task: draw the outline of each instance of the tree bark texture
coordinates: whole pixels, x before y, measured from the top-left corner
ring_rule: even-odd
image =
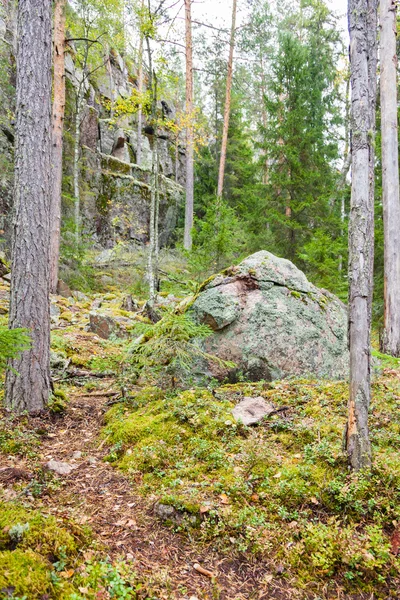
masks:
[[[139,105],[137,119],[137,148],[136,163],[140,166],[142,159],[142,126],[143,116],[142,105],[140,102]],[[144,37],[141,26],[139,43],[138,62],[138,86],[139,100],[143,92],[143,47]],[[143,11],[144,5],[144,0],[142,0],[141,7],[141,11]]]
[[[400,209],[399,180],[398,139],[397,94],[396,16],[397,10],[397,0],[380,0],[380,25],[381,29],[380,44],[380,88],[381,110],[382,158],[383,213],[384,231],[384,328],[381,340],[381,348],[382,352],[398,357],[400,356]]]
[[[83,105],[84,91],[83,81],[77,92],[75,120],[74,145],[73,172],[74,209],[74,219],[76,243],[80,244],[80,191],[79,182],[80,170],[79,166],[80,152],[80,135],[81,117]]]
[[[193,118],[193,54],[192,33],[191,0],[185,0],[185,18],[186,40],[186,142],[186,192],[185,215],[184,242],[184,248],[190,250],[192,246],[192,236],[194,204],[194,141]]]
[[[350,383],[346,437],[346,448],[350,465],[353,469],[358,470],[371,465],[371,451],[368,424],[368,412],[370,401],[370,339],[373,278],[374,232],[374,142],[376,95],[376,71],[377,57],[376,52],[377,0],[349,0],[348,10],[349,18],[351,77],[352,177],[350,219],[349,228],[349,335],[350,357]]]
[[[54,13],[54,71],[53,98],[52,163],[53,174],[52,189],[52,199],[50,221],[51,234],[50,257],[50,289],[52,293],[56,293],[57,289],[60,241],[61,217],[62,175],[63,147],[63,137],[66,95],[65,76],[65,25],[66,19],[65,12],[66,0],[57,0]]]
[[[51,198],[51,144],[52,38],[52,0],[19,0],[18,11],[18,39],[17,68],[15,186],[13,229],[11,294],[9,324],[11,328],[24,327],[30,330],[32,338],[32,348],[10,363],[11,370],[7,371],[5,401],[7,407],[18,413],[25,411],[34,412],[43,410],[48,401],[51,390],[50,365],[50,310],[49,287],[50,210]]]
[[[231,99],[231,94],[233,74],[233,59],[235,44],[236,20],[237,4],[237,0],[233,0],[232,11],[232,20],[230,42],[230,47],[228,63],[228,68],[226,88],[226,96],[224,114],[223,133],[222,140],[220,161],[217,193],[218,197],[222,196],[224,183],[225,169],[229,126]]]

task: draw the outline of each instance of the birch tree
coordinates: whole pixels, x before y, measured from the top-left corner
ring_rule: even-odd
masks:
[[[61,214],[62,176],[63,148],[63,137],[66,95],[65,76],[65,50],[66,0],[57,0],[54,13],[54,68],[53,101],[52,159],[52,195],[50,224],[51,230],[50,253],[50,292],[57,293],[58,271],[60,244]]]
[[[348,408],[348,419],[346,431],[346,448],[350,465],[353,469],[358,470],[371,465],[371,450],[368,425],[368,412],[371,394],[370,377],[370,342],[373,275],[374,233],[374,145],[376,90],[376,55],[377,0],[349,0],[349,17],[351,84],[352,171],[351,202],[349,229],[349,336],[350,358],[350,384]]]
[[[384,328],[381,340],[381,348],[382,352],[398,357],[400,356],[400,209],[399,182],[398,133],[397,98],[397,55],[396,50],[397,0],[380,0],[380,25],[381,29],[380,42],[380,89],[381,111],[382,159],[383,214],[384,234]]]
[[[185,249],[190,250],[192,246],[192,237],[191,233],[193,226],[194,192],[194,143],[193,118],[193,54],[192,33],[191,0],[185,0],[185,20],[186,42],[186,119],[187,123],[186,130],[186,192],[185,215],[184,244]]]
[[[233,0],[232,9],[232,18],[229,53],[227,78],[226,85],[226,94],[224,114],[223,132],[222,139],[220,160],[218,181],[217,196],[222,197],[224,181],[226,158],[230,115],[231,95],[233,75],[233,60],[235,44],[236,22],[237,0]]]
[[[50,310],[49,287],[50,210],[51,196],[51,103],[52,81],[51,75],[52,55],[52,0],[19,0],[18,13],[17,90],[15,133],[16,140],[14,206],[11,281],[11,292],[9,322],[10,329],[22,327],[31,330],[32,348],[22,353],[21,357],[10,361],[5,387],[5,402],[7,407],[18,413],[25,411],[32,413],[41,411],[46,407],[51,391],[50,364]]]

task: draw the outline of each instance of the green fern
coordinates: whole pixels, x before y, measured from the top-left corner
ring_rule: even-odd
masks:
[[[6,369],[8,360],[16,358],[24,351],[30,348],[31,344],[30,337],[27,330],[19,328],[11,330],[4,326],[0,326],[0,371],[2,372]]]
[[[179,314],[169,310],[160,321],[154,324],[141,323],[135,330],[142,333],[129,347],[129,360],[138,375],[154,377],[164,373],[170,376],[173,386],[175,381],[191,371],[194,361],[201,359],[217,363],[222,366],[235,367],[233,363],[222,360],[216,356],[205,352],[200,345],[201,341],[210,336],[213,332],[211,328],[205,325],[195,323],[187,313]]]

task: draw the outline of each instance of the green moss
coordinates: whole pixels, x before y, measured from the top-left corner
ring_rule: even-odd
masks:
[[[34,551],[17,549],[13,551],[6,551],[0,552],[0,590],[9,588],[15,588],[14,597],[22,597],[32,599],[36,599],[43,598],[46,593],[50,592],[52,587],[49,575],[49,565],[48,561]],[[0,597],[6,598],[7,595],[2,596],[0,591]]]
[[[73,316],[74,316],[72,312],[68,311],[65,311],[60,314],[60,319],[61,319],[70,323],[71,321],[72,323]]]
[[[374,382],[371,425],[375,456],[374,473],[348,473],[341,446],[346,414],[348,384],[344,382],[291,381],[221,386],[213,391],[198,389],[165,394],[154,388],[148,388],[123,405],[113,407],[106,417],[105,433],[113,444],[115,463],[133,477],[136,486],[143,494],[156,495],[162,504],[169,504],[190,517],[170,523],[181,528],[194,527],[192,534],[225,548],[234,546],[240,552],[273,555],[284,565],[299,588],[311,581],[327,586],[333,576],[348,593],[360,589],[373,591],[377,598],[384,598],[384,580],[389,577],[400,577],[400,561],[388,552],[393,524],[400,521],[400,424],[397,417],[400,404],[400,381],[395,377]],[[264,397],[275,405],[289,407],[286,413],[277,413],[257,428],[246,428],[235,423],[230,409],[243,395]]]
[[[75,537],[66,530],[58,525],[54,517],[46,517],[39,512],[26,509],[22,506],[17,504],[1,502],[0,505],[0,550],[6,549],[16,541],[19,549],[29,549],[45,556],[49,556],[58,557],[61,549],[68,554],[74,554],[77,550]],[[13,539],[12,532],[10,537],[10,530],[17,525],[27,525],[19,541]]]

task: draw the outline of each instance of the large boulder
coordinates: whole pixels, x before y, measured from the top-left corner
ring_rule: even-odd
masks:
[[[269,380],[292,376],[310,375],[338,379],[347,377],[349,359],[347,347],[347,311],[345,305],[334,295],[311,284],[303,273],[290,261],[277,257],[266,251],[261,251],[249,257],[236,267],[231,267],[208,282],[195,300],[191,309],[197,321],[208,324],[215,332],[205,341],[207,351],[226,361],[232,361],[237,365],[236,369],[222,367],[214,361],[208,365],[209,375],[222,379],[227,378],[233,381],[241,374],[252,380]]]

